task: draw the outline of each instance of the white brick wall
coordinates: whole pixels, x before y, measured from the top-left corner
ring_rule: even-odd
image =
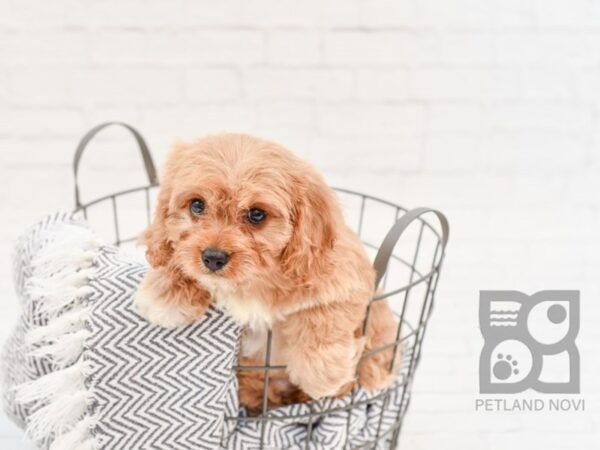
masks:
[[[0,231],[0,282],[2,322],[8,324],[16,315],[17,303],[11,291],[8,257],[11,242],[28,223],[49,210],[72,206],[70,163],[76,140],[89,126],[108,119],[128,120],[145,133],[159,162],[175,137],[191,137],[222,130],[248,131],[281,141],[322,169],[332,184],[369,192],[409,206],[430,205],[446,211],[452,225],[452,240],[409,416],[403,432],[403,449],[493,449],[543,447],[555,449],[593,448],[600,436],[598,363],[600,304],[598,300],[600,193],[600,4],[592,0],[303,0],[170,0],[54,0],[0,0],[0,212],[4,219]],[[582,350],[584,414],[549,415],[483,414],[472,411],[477,389],[477,360],[481,342],[477,321],[478,289],[536,290],[555,288],[581,288],[584,313],[579,341]],[[124,133],[115,131],[86,158],[84,196],[114,190],[140,176],[141,165]],[[16,431],[2,422],[0,440],[8,448],[22,447]]]

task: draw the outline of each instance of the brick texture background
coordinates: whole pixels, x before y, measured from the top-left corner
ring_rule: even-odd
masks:
[[[72,206],[71,158],[76,141],[88,127],[105,120],[127,120],[144,132],[159,163],[175,138],[190,138],[221,130],[247,131],[279,141],[314,163],[332,184],[371,193],[411,207],[425,205],[443,209],[452,223],[452,237],[438,298],[401,443],[404,450],[540,448],[557,449],[594,448],[600,438],[599,326],[600,215],[600,3],[592,0],[224,0],[219,2],[204,0],[0,0],[0,213],[3,219],[0,229],[0,337],[4,337],[16,315],[17,302],[12,290],[8,259],[11,243],[23,228],[45,212]],[[476,413],[478,354],[482,343],[477,320],[479,289],[518,289],[528,293],[555,288],[582,290],[582,324],[578,342],[582,357],[582,397],[586,399],[586,413]],[[84,161],[84,195],[90,197],[143,181],[139,159],[124,133],[108,132]],[[29,448],[6,420],[0,422],[0,447]]]

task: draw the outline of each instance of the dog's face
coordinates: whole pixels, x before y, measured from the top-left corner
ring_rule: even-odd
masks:
[[[275,283],[308,283],[331,265],[330,255],[341,216],[335,197],[319,175],[307,164],[276,144],[248,136],[225,134],[206,138],[192,144],[179,144],[170,154],[162,182],[155,219],[143,237],[148,246],[147,256],[153,267],[168,266],[179,268],[187,277],[195,279],[208,287],[230,287]]]

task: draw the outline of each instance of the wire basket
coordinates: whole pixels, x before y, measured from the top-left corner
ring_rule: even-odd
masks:
[[[363,354],[361,358],[401,346],[403,354],[397,384],[376,394],[367,401],[382,403],[375,437],[357,446],[348,443],[348,432],[343,449],[396,449],[404,417],[410,402],[412,381],[420,359],[422,343],[432,309],[449,233],[448,222],[442,213],[428,208],[406,209],[394,203],[369,195],[345,189],[335,188],[345,210],[348,222],[355,230],[374,259],[378,289],[368,305],[363,331],[368,326],[371,304],[387,299],[398,318],[398,327],[395,340]],[[81,212],[89,222],[104,235],[112,236],[113,243],[120,247],[135,242],[139,234],[151,221],[154,201],[159,183],[154,163],[146,142],[137,130],[122,122],[108,122],[91,129],[80,141],[74,156],[75,212]],[[85,202],[80,199],[79,172],[81,158],[86,147],[98,132],[111,125],[118,125],[127,129],[134,136],[141,154],[148,180],[146,185],[116,192]],[[314,402],[308,403],[308,413],[284,417],[274,414],[268,407],[267,396],[270,371],[286,369],[270,363],[271,335],[269,330],[266,345],[266,357],[263,365],[251,366],[235,365],[235,371],[262,371],[265,378],[261,413],[255,416],[240,415],[226,418],[233,428],[240,422],[258,421],[261,430],[260,449],[268,448],[264,441],[264,431],[269,421],[305,421],[307,429],[306,446],[308,450],[312,431],[324,416],[344,410],[349,412],[346,425],[349,429],[353,410],[364,406],[365,400],[356,399],[356,389],[351,391],[348,404],[340,408],[314,408]],[[382,427],[385,411],[392,395],[400,401],[392,426]]]

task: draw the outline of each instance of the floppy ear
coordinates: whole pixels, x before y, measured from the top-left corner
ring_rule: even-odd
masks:
[[[333,192],[320,177],[309,176],[296,179],[294,188],[292,214],[293,230],[291,238],[283,252],[281,260],[284,272],[301,283],[310,283],[311,279],[322,276],[333,269],[333,261],[331,255],[341,221],[341,211]]]
[[[177,179],[177,175],[182,163],[180,162],[188,160],[184,153],[190,149],[190,146],[184,142],[178,140],[173,145],[168,155],[161,180],[159,193],[153,221],[140,237],[139,243],[147,245],[146,256],[150,264],[153,268],[157,268],[167,265],[174,251],[172,242],[169,238],[167,226],[167,220],[169,216],[169,205],[173,189],[173,180]]]
[[[167,221],[169,214],[169,204],[172,192],[172,185],[173,181],[176,177],[178,162],[183,159],[180,155],[186,149],[186,144],[180,141],[176,141],[167,158],[167,159],[160,185],[158,199],[153,221],[140,237],[139,243],[147,245],[146,256],[148,261],[153,268],[157,268],[167,265],[173,253],[173,246],[168,236]]]
[[[158,201],[153,221],[150,226],[146,229],[140,238],[140,243],[147,245],[146,256],[147,260],[154,269],[166,265],[172,256],[173,250],[172,243],[168,240],[167,227],[168,207],[170,194],[170,190],[163,186],[159,194]]]

